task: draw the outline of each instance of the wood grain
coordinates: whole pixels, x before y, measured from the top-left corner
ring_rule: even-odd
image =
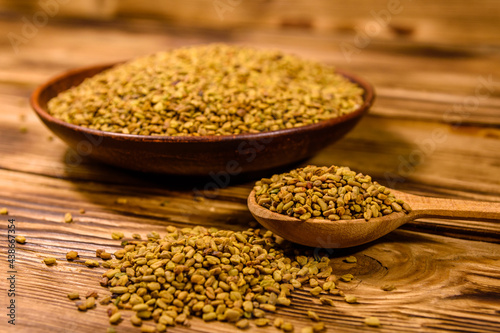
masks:
[[[104,268],[91,269],[64,260],[66,251],[77,250],[83,259],[94,257],[97,247],[112,251],[119,248],[119,242],[110,239],[110,232],[121,230],[127,235],[157,230],[161,233],[169,223],[180,227],[198,225],[241,230],[254,220],[246,208],[246,198],[255,179],[233,178],[230,187],[205,192],[204,186],[214,181],[210,178],[170,177],[135,173],[106,166],[85,158],[77,159],[59,139],[48,140],[50,134],[28,107],[27,99],[34,88],[49,77],[69,68],[121,60],[177,46],[218,41],[277,48],[329,63],[362,75],[375,86],[378,97],[372,110],[348,136],[302,164],[347,165],[401,191],[428,196],[500,202],[500,102],[498,34],[498,7],[495,1],[483,0],[473,5],[454,1],[453,10],[445,10],[433,1],[415,2],[382,33],[348,62],[338,47],[341,42],[352,42],[355,26],[368,22],[370,6],[361,14],[359,1],[344,4],[341,11],[334,11],[340,3],[313,2],[309,8],[304,2],[295,2],[289,6],[282,1],[255,2],[245,1],[222,23],[214,16],[188,30],[180,21],[188,16],[199,21],[202,11],[188,11],[180,3],[178,16],[173,14],[174,8],[158,7],[158,18],[171,18],[171,24],[133,18],[130,12],[137,10],[145,16],[151,1],[137,2],[123,1],[108,17],[85,21],[66,19],[65,13],[53,19],[15,53],[6,39],[0,49],[0,207],[8,207],[9,216],[0,216],[1,305],[8,301],[6,294],[7,218],[15,218],[17,233],[26,236],[27,243],[16,247],[16,280],[17,324],[15,328],[7,324],[4,312],[0,321],[0,332],[104,332],[108,326],[104,306],[83,314],[65,296],[68,291],[95,289],[104,294],[97,281]],[[346,293],[359,296],[359,304],[350,305],[337,298],[333,308],[323,306],[305,291],[294,293],[292,307],[278,311],[277,315],[294,323],[297,331],[311,323],[303,314],[313,308],[327,324],[328,332],[446,332],[500,332],[500,224],[495,222],[446,220],[437,225],[433,219],[422,219],[406,225],[375,242],[351,249],[328,251],[336,274],[353,273],[356,280],[339,285]],[[0,31],[20,33],[22,27],[21,16],[36,9],[31,1],[16,1],[17,9],[1,7]],[[469,114],[459,113],[461,120],[445,117],[449,110],[459,109],[474,97],[481,77],[490,78],[489,91]],[[207,324],[192,318],[190,327],[174,327],[169,332],[234,332],[234,326],[224,323]],[[368,329],[363,323],[365,316],[378,316],[383,324],[379,329]],[[311,16],[319,15],[312,24],[297,19],[296,14],[310,10]],[[125,320],[118,328],[120,332],[139,332],[129,324],[127,312]],[[41,261],[48,254],[59,259],[57,266],[47,267]],[[73,214],[75,222],[67,224],[62,220],[66,211]],[[358,264],[347,264],[342,260],[349,255],[357,256]],[[387,293],[379,288],[386,284],[394,284],[398,289]],[[124,206],[115,202],[121,196],[129,201]],[[204,199],[195,199],[195,193],[203,193]],[[372,5],[379,8],[386,3],[378,1]],[[271,7],[259,16],[262,6]],[[433,130],[443,135],[433,139]],[[14,1],[2,0],[0,4],[10,4]],[[312,13],[313,8],[325,14]]]

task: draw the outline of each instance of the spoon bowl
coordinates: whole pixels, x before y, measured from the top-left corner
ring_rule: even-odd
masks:
[[[47,127],[69,145],[76,160],[86,156],[102,162],[123,168],[146,172],[182,175],[211,176],[218,179],[245,173],[257,173],[263,170],[274,169],[297,162],[310,157],[326,146],[338,140],[348,133],[367,112],[374,100],[374,91],[370,84],[354,75],[341,71],[337,72],[358,85],[364,90],[363,103],[357,110],[343,116],[322,121],[315,124],[294,128],[259,133],[217,136],[155,136],[124,134],[100,131],[67,123],[50,115],[47,109],[47,102],[60,93],[117,64],[106,64],[73,70],[62,74],[46,82],[35,90],[31,97],[32,108]]]
[[[390,190],[396,197],[408,203],[413,210],[409,213],[399,212],[368,220],[362,219],[333,221],[322,219],[310,219],[305,221],[271,211],[257,204],[255,197],[255,190],[251,191],[247,202],[249,210],[259,223],[274,233],[290,241],[307,246],[325,248],[346,248],[368,243],[385,235],[412,220],[425,217],[461,219],[500,220],[500,203],[445,199],[418,196],[394,190]]]

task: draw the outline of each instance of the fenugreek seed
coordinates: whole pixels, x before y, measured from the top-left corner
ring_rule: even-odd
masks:
[[[110,289],[111,293],[119,294],[123,294],[128,292],[128,288],[123,286],[118,286],[116,287],[111,287]]]
[[[136,313],[136,316],[142,319],[147,319],[151,318],[152,314],[151,311],[140,311]]]
[[[111,297],[108,295],[109,296],[105,296],[98,302],[102,305],[108,305],[111,301]]]
[[[26,240],[27,239],[23,236],[19,235],[15,237],[15,241],[20,244],[25,244]]]
[[[95,298],[93,297],[88,297],[85,304],[87,309],[90,309],[94,307],[95,305]]]
[[[274,305],[268,304],[261,304],[260,307],[262,309],[269,312],[274,312],[276,311],[276,307]]]
[[[75,304],[77,307],[79,311],[86,311],[87,309],[86,305],[86,301],[78,301],[76,302],[75,303]]]
[[[283,326],[284,320],[282,318],[277,317],[274,321],[273,326],[277,328],[281,328],[282,324]]]
[[[107,329],[107,333],[117,333],[116,329],[113,327],[108,327]]]
[[[68,212],[68,214],[67,212],[64,216],[64,222],[69,223],[73,221],[73,219],[72,214]]]
[[[377,317],[368,317],[366,318],[365,318],[364,322],[367,326],[374,327],[379,327],[381,326],[380,321]]]
[[[54,265],[56,263],[56,259],[52,257],[47,257],[43,259],[44,263],[47,265]]]
[[[351,295],[347,295],[346,297],[345,295],[345,300],[346,302],[351,304],[356,303],[357,303],[357,299],[356,297]]]
[[[132,310],[138,312],[140,311],[144,311],[148,310],[149,306],[143,303],[140,304],[137,304],[132,307]]]
[[[357,258],[353,256],[349,256],[345,258],[344,261],[348,263],[357,263]]]
[[[303,333],[314,333],[313,327],[306,327],[302,328],[300,332]]]
[[[159,323],[156,326],[156,330],[159,332],[166,332],[167,328],[166,325]]]
[[[334,301],[332,299],[325,297],[320,297],[320,302],[323,304],[327,305],[334,306]]]
[[[319,321],[320,320],[319,316],[313,311],[309,310],[307,312],[307,316],[311,319],[315,321]]]
[[[210,321],[216,320],[217,318],[217,314],[215,312],[211,312],[209,313],[205,313],[202,315],[202,319],[207,322]]]
[[[242,314],[238,311],[231,309],[227,309],[225,313],[225,319],[229,322],[237,322],[240,318]]]
[[[99,267],[99,262],[98,262],[95,260],[94,260],[89,259],[84,262],[84,264],[88,267]]]
[[[112,258],[111,254],[106,252],[102,252],[100,255],[100,258],[104,260],[110,260]]]
[[[141,332],[144,333],[154,333],[156,332],[156,328],[155,326],[147,325],[142,325],[141,328]]]
[[[345,282],[349,282],[354,278],[352,274],[345,274],[341,276],[340,279]]]
[[[382,290],[387,291],[392,291],[396,289],[396,287],[392,284],[385,284],[387,285],[383,285],[381,288]]]
[[[0,207],[0,215],[8,215],[8,209],[6,207],[2,207],[1,209]]]
[[[240,320],[235,324],[237,328],[241,329],[245,329],[249,327],[249,320],[247,319],[242,319]]]
[[[66,255],[66,259],[69,260],[74,260],[78,258],[78,253],[75,251],[69,251]]]
[[[316,287],[310,290],[310,293],[315,296],[319,295],[323,290],[323,288],[319,286]]]
[[[113,232],[111,235],[112,239],[119,240],[123,238],[124,236],[125,235],[121,232]]]
[[[288,322],[285,322],[281,327],[281,329],[285,332],[292,332],[294,329],[293,324]]]
[[[133,235],[132,233],[132,238],[135,239],[140,240],[141,239],[141,235],[136,233],[134,233]]]
[[[325,326],[324,322],[319,322],[314,325],[313,325],[312,329],[313,327],[313,332],[317,333],[318,332],[324,331],[325,330]]]
[[[277,305],[286,306],[290,306],[291,302],[291,300],[285,297],[279,297],[276,299],[276,303]]]
[[[259,318],[254,321],[254,322],[257,327],[263,327],[269,325],[270,321],[269,319],[265,318]]]
[[[78,292],[70,292],[72,293],[68,293],[67,296],[67,297],[72,300],[76,299],[79,299],[80,297]]]

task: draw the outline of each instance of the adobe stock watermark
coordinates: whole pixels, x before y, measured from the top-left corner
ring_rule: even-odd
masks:
[[[441,128],[437,128],[432,131],[429,136],[423,140],[416,142],[417,148],[413,149],[406,157],[402,155],[398,156],[399,164],[397,168],[394,172],[386,172],[384,176],[389,187],[396,188],[396,185],[403,182],[414,173],[417,167],[425,162],[426,159],[436,151],[437,147],[447,141],[449,137],[447,133]],[[447,109],[442,118],[443,122],[450,123],[455,127],[460,126],[472,113],[478,109],[479,105],[491,96],[496,90],[495,86],[500,87],[500,81],[494,81],[491,73],[488,77],[480,76],[477,79],[478,82],[475,88],[474,95],[466,97],[460,103],[456,103]]]
[[[82,163],[84,157],[91,155],[92,151],[93,151],[94,147],[98,147],[104,139],[102,136],[94,136],[88,133],[83,133],[87,140],[81,140],[76,146],[76,150],[70,148],[66,156],[65,161],[68,166],[72,167],[76,167]]]
[[[224,20],[224,16],[229,12],[233,12],[243,1],[244,0],[213,0],[212,4],[220,20],[222,21]]]
[[[361,27],[355,27],[356,33],[352,42],[344,42],[340,43],[340,49],[344,57],[349,64],[352,60],[353,56],[360,53],[362,49],[366,48],[372,41],[392,20],[393,16],[401,14],[405,10],[401,0],[387,0],[386,8],[378,11],[370,10],[370,15],[374,18]],[[402,0],[405,1],[413,1],[411,0]]]
[[[230,183],[232,177],[239,175],[243,170],[240,163],[236,160],[229,160],[226,164],[225,169],[216,173],[211,171],[209,174],[211,180],[204,185],[203,189],[193,188],[194,197],[204,197],[213,199],[217,197],[220,189],[227,187]],[[241,156],[246,156],[245,161],[248,163],[253,163],[257,156],[257,154],[265,149],[266,145],[272,142],[272,137],[267,138],[262,138],[258,140],[250,140],[241,142],[237,149],[237,154]]]
[[[49,21],[49,18],[53,17],[59,13],[61,5],[67,4],[70,0],[41,0],[37,3],[40,9],[37,11],[30,17],[23,16],[21,20],[23,23],[20,33],[12,32],[7,33],[7,37],[12,47],[15,54],[19,54],[21,46],[26,44],[36,37],[40,29],[47,25]]]

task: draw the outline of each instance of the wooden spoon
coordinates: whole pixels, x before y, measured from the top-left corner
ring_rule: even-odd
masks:
[[[395,197],[403,200],[411,206],[412,210],[408,215],[402,212],[371,219],[367,221],[363,219],[333,221],[318,219],[311,219],[304,221],[271,211],[257,204],[255,200],[255,192],[253,189],[248,198],[248,207],[250,211],[260,224],[283,238],[296,243],[313,247],[332,248],[345,248],[363,244],[379,238],[408,222],[422,217],[461,219],[494,220],[500,220],[500,202],[484,202],[435,198],[413,195],[391,189]]]

